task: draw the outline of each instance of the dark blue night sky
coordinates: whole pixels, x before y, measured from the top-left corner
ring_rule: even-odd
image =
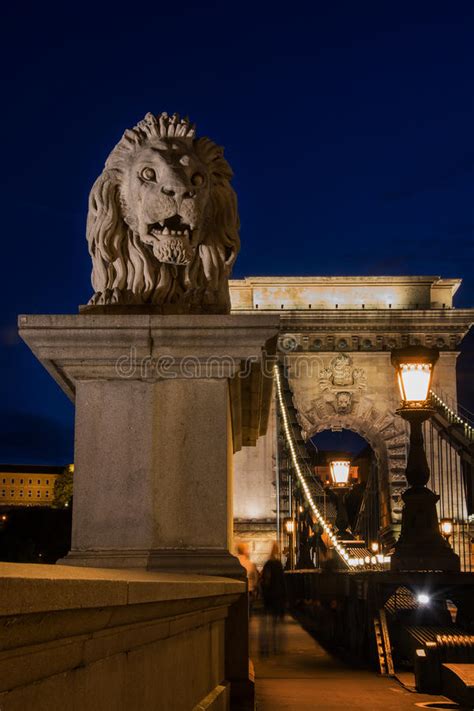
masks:
[[[0,320],[0,462],[64,463],[72,459],[73,407],[15,333],[17,313],[73,313],[90,298],[90,264],[85,241],[86,196],[107,155],[126,127],[133,125],[149,110],[188,113],[199,130],[225,146],[240,204],[242,249],[233,275],[362,275],[431,274],[465,279],[455,305],[474,306],[474,90],[474,4],[470,2],[295,2],[278,8],[277,3],[192,3],[182,1],[174,3],[62,3],[11,4],[3,13],[0,45],[2,81],[2,304]],[[461,399],[473,409],[473,391],[466,379],[471,338],[461,359],[463,374]]]

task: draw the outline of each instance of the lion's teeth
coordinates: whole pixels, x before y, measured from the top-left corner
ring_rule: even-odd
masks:
[[[183,233],[179,230],[177,230],[176,232],[176,236],[177,235],[181,236],[182,234]]]
[[[170,234],[169,233],[169,230],[166,226],[163,230],[163,234],[166,235]]]
[[[175,230],[171,230],[170,233],[172,235],[176,235],[176,231]]]
[[[189,236],[189,230],[187,229],[184,230],[184,235],[187,236]]]

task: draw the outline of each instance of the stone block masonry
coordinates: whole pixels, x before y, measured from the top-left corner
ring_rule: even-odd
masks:
[[[4,711],[111,711],[143,711],[148,708],[166,711],[188,711],[195,710],[222,711],[229,708],[228,662],[226,658],[226,640],[229,612],[242,596],[246,585],[236,580],[208,576],[1,563],[0,569],[0,708]]]

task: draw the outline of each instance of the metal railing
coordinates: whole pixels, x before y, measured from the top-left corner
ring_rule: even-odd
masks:
[[[453,531],[449,541],[455,552],[459,555],[462,570],[469,571],[473,570],[472,532],[468,513],[473,504],[473,492],[472,488],[474,459],[474,423],[468,416],[468,411],[460,406],[451,398],[430,390],[431,400],[435,412],[431,419],[424,424],[425,447],[431,474],[429,485],[439,496],[438,511],[440,519],[448,519],[452,521]]]

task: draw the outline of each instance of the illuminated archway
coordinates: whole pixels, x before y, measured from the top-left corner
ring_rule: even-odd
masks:
[[[324,430],[347,429],[359,434],[368,442],[375,454],[379,477],[379,489],[382,528],[387,528],[392,524],[400,521],[402,504],[401,494],[406,487],[405,473],[408,439],[405,424],[395,413],[397,401],[392,388],[387,386],[383,389],[371,371],[379,366],[375,359],[347,358],[336,353],[326,359],[320,356],[304,356],[290,355],[285,357],[286,372],[303,437],[306,441]]]

